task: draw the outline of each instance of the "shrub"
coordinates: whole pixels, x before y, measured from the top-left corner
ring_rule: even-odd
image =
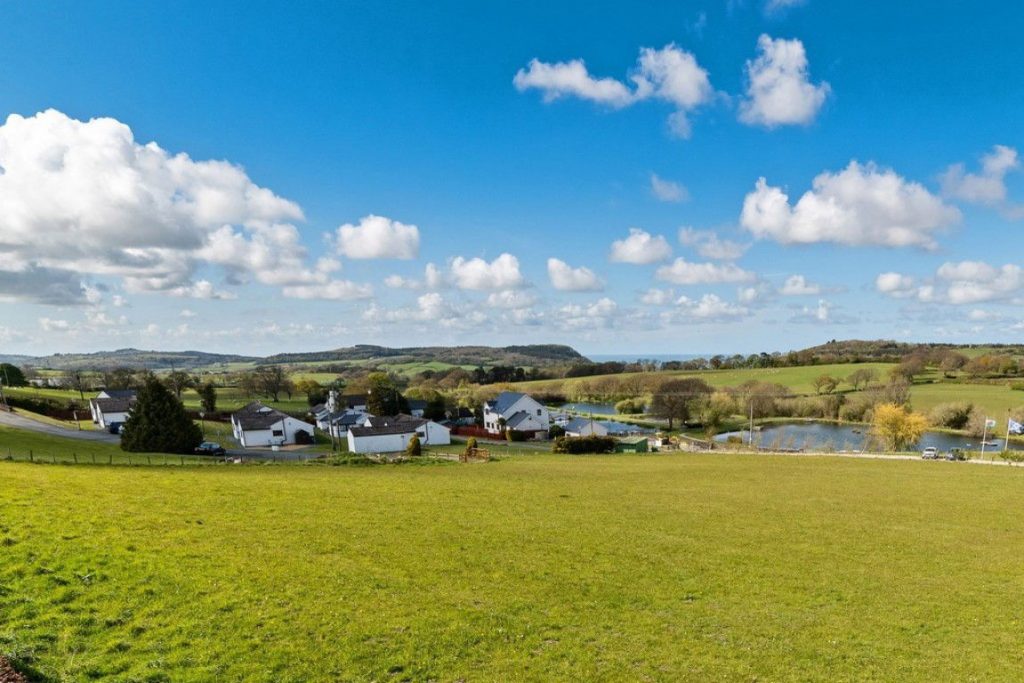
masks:
[[[526,433],[518,430],[507,429],[505,433],[508,442],[522,442],[526,441],[528,437]]]
[[[635,414],[644,412],[645,406],[644,402],[639,399],[625,399],[615,404],[615,409],[618,414]]]
[[[864,422],[869,420],[869,414],[873,404],[870,401],[863,398],[859,398],[850,401],[841,406],[838,415],[841,420],[853,422]]]
[[[930,420],[933,425],[954,429],[962,429],[966,428],[971,418],[973,407],[972,403],[964,402],[948,403],[937,405],[930,413]]]
[[[553,446],[553,453],[578,454],[593,454],[610,453],[614,451],[617,442],[613,437],[592,435],[591,436],[573,437],[560,436],[556,439]]]
[[[466,446],[464,450],[464,455],[468,456],[471,455],[474,450],[477,449],[478,445],[477,439],[474,437],[470,437],[467,441]]]
[[[565,430],[563,426],[557,425],[551,425],[548,432],[549,439],[555,439],[565,435]]]
[[[407,445],[405,453],[411,457],[416,457],[422,455],[422,447],[418,436],[414,434]]]

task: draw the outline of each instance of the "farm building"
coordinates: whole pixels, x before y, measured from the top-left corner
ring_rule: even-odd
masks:
[[[264,405],[258,401],[249,404],[231,416],[232,431],[235,438],[243,448],[287,445],[312,441],[313,426],[303,421]]]
[[[613,452],[620,453],[647,453],[651,450],[648,438],[641,436],[636,436],[632,437],[618,438]]]

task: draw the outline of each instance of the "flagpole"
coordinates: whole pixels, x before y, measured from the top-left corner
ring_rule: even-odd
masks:
[[[981,443],[981,458],[982,460],[985,453],[985,449],[987,437],[987,433],[988,423],[989,419],[985,416],[983,424],[983,435]]]
[[[1004,440],[1004,446],[1003,450],[1005,453],[1008,447],[1008,443],[1010,432],[1010,410],[1008,407],[1007,412],[1007,422],[1006,437]]]

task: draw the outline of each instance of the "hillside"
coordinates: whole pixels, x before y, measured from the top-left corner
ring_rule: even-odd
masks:
[[[41,368],[64,370],[78,369],[85,370],[106,369],[114,367],[129,367],[135,369],[190,369],[222,363],[251,362],[259,359],[253,357],[229,354],[219,354],[196,351],[167,352],[127,348],[113,351],[105,351],[90,353],[80,353],[56,354],[40,357],[19,356],[15,364]]]
[[[500,365],[542,367],[564,364],[570,364],[588,361],[585,357],[570,346],[550,344],[499,347],[477,346],[392,348],[372,345],[359,345],[327,351],[277,354],[263,359],[264,363],[283,364],[318,362],[386,362],[392,364],[423,362],[440,362],[455,365],[478,365],[489,366]]]

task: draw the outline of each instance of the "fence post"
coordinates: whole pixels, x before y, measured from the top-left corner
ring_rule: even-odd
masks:
[[[75,464],[78,464],[77,455],[74,451],[73,453],[73,459]]]
[[[34,454],[32,449],[31,448],[29,452],[30,458],[30,462],[34,462]]]
[[[151,465],[151,457],[148,453],[147,455],[147,464],[150,465]]]

